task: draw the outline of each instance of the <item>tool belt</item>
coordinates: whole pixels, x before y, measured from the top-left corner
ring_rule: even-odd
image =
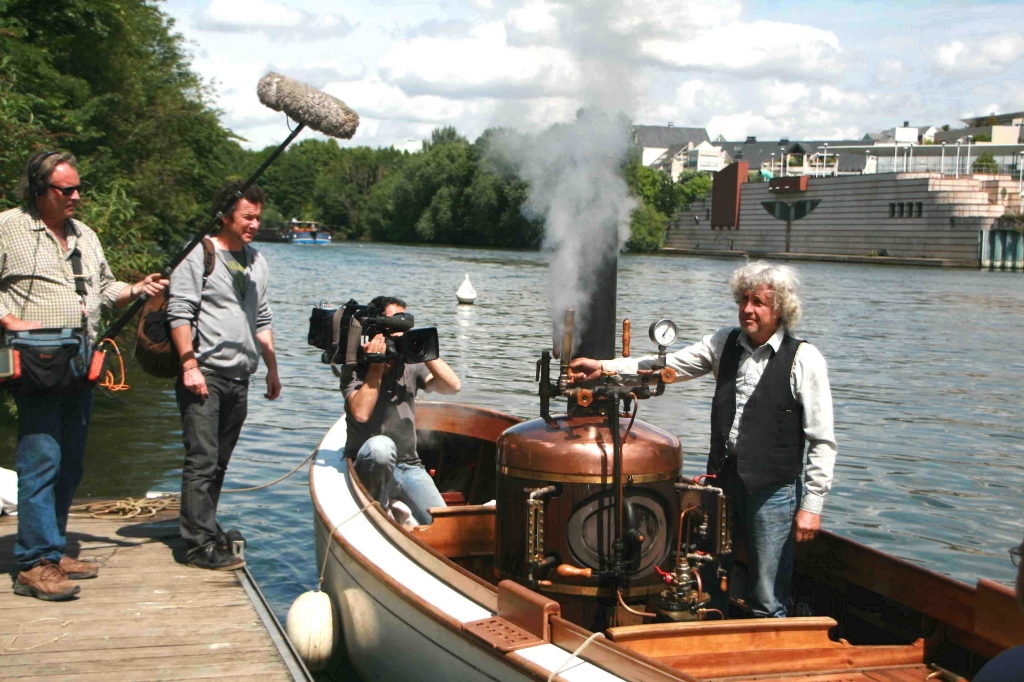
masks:
[[[79,328],[38,329],[5,332],[0,348],[0,385],[18,396],[72,395],[81,391],[98,379],[103,363],[103,354],[92,350],[87,331],[87,321],[84,312],[86,290],[80,252],[76,249],[71,256],[76,292],[82,298],[83,312],[83,326]]]
[[[13,395],[23,396],[69,395],[81,392],[89,383],[91,351],[86,332],[79,329],[36,329],[27,331],[7,332],[2,352],[8,357],[9,376],[0,380]]]

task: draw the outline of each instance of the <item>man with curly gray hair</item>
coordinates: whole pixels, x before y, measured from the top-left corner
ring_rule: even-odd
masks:
[[[695,344],[666,356],[682,381],[713,373],[717,383],[711,411],[711,443],[707,470],[728,493],[734,508],[734,536],[746,539],[748,579],[746,602],[756,617],[784,617],[791,587],[795,542],[811,541],[818,533],[824,500],[831,487],[836,450],[831,395],[825,360],[814,346],[791,335],[801,316],[798,276],[791,267],[759,261],[736,270],[729,281],[738,309],[739,327],[724,326]],[[580,357],[571,362],[575,380],[594,380],[603,371],[634,373],[653,364],[655,356],[599,361]]]

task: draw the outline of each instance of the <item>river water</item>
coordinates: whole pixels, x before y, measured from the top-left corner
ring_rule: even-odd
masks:
[[[823,525],[834,532],[972,584],[981,576],[1011,584],[1014,574],[1006,549],[1020,543],[1024,526],[1024,361],[1021,350],[1024,328],[1020,274],[865,265],[796,263],[804,284],[804,319],[797,334],[815,343],[829,362],[839,450],[832,493],[826,501]],[[442,354],[463,379],[463,391],[455,399],[530,418],[538,415],[533,363],[550,341],[546,291],[547,261],[540,253],[346,243],[328,246],[260,245],[272,268],[271,297],[283,392],[275,403],[264,399],[262,373],[251,390],[248,419],[230,468],[226,487],[252,486],[275,479],[303,460],[343,409],[337,381],[305,340],[310,307],[325,298],[338,305],[353,297],[363,303],[381,292],[405,298],[418,323],[439,328]],[[180,427],[170,383],[152,379],[136,369],[129,372],[127,393],[98,393],[80,496],[138,497],[149,490],[178,490],[182,454]],[[623,256],[620,261],[618,315],[633,320],[634,355],[656,350],[645,335],[649,321],[670,316],[680,328],[678,347],[737,319],[726,282],[737,261],[656,256]],[[317,584],[311,528],[312,513],[305,469],[272,489],[222,497],[219,519],[247,536],[249,566],[282,621],[293,598]],[[639,417],[678,434],[684,448],[687,475],[704,472],[713,381],[708,377],[668,387],[665,396],[642,402]],[[13,468],[15,428],[0,425],[0,466]],[[454,292],[468,272],[479,294],[476,306],[456,306]]]

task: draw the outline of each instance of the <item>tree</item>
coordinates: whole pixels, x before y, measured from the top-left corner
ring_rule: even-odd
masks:
[[[998,172],[998,166],[993,155],[989,152],[982,152],[972,166],[973,173],[979,173],[994,174]]]
[[[104,227],[109,243],[136,240],[168,252],[193,234],[206,213],[209,195],[224,180],[239,149],[230,132],[220,124],[206,86],[190,68],[180,35],[172,33],[173,22],[147,0],[62,0],[43,4],[32,0],[0,0],[0,88],[2,95],[0,134],[6,137],[0,169],[0,199],[6,207],[13,203],[12,189],[30,151],[53,148],[70,151],[78,157],[82,176],[97,203],[114,202],[117,211],[95,210],[93,215],[125,216],[130,205],[130,225],[119,222]]]
[[[662,213],[649,204],[641,203],[633,212],[631,219],[631,231],[630,238],[627,243],[627,249],[632,252],[648,253],[657,251],[663,245],[668,218]]]

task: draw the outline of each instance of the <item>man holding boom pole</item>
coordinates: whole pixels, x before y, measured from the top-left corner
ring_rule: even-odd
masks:
[[[246,565],[243,559],[228,552],[225,539],[219,535],[216,512],[226,470],[246,417],[249,377],[256,371],[261,355],[267,367],[266,398],[276,400],[281,391],[271,326],[272,314],[267,299],[269,271],[265,258],[250,245],[259,227],[265,192],[252,184],[222,217],[220,230],[211,238],[215,247],[213,269],[207,276],[203,248],[193,249],[171,276],[167,312],[173,340],[181,361],[181,374],[175,390],[183,424],[183,435],[186,451],[182,480],[180,528],[190,566],[215,570],[234,570]],[[213,200],[214,213],[245,188],[241,181],[223,185]]]

